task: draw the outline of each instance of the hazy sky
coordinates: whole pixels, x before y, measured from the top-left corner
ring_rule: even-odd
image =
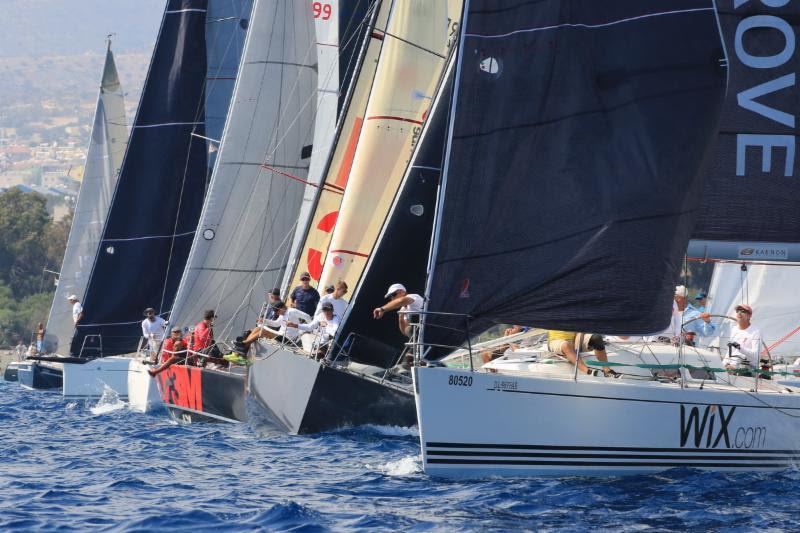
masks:
[[[69,55],[90,52],[103,52],[106,34],[115,33],[114,48],[117,52],[149,50],[153,45],[157,34],[166,0],[0,0],[0,56],[35,57],[45,55]]]

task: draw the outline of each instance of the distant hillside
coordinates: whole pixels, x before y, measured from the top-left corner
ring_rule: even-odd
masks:
[[[14,57],[66,56],[102,51],[106,35],[115,32],[114,49],[119,52],[134,52],[149,51],[152,47],[158,31],[166,0],[1,0],[2,13],[0,20],[0,57]]]

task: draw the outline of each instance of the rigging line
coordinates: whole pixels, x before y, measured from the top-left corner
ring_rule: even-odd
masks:
[[[391,33],[387,31],[383,31],[382,34],[393,38],[420,50],[442,59],[446,59],[446,55],[441,54],[399,36]],[[375,31],[380,31],[379,29]]]
[[[565,28],[592,29],[598,29],[631,22],[657,17],[663,16],[685,14],[699,12],[714,12],[714,7],[708,7],[704,8],[697,8],[650,13],[603,23],[594,24],[578,23],[564,23],[555,25],[533,28],[517,30],[502,34],[490,35],[475,34],[465,33],[465,37],[485,39],[494,39],[508,37],[516,34],[540,32]]]
[[[275,251],[265,267],[258,275],[245,295],[245,297],[236,309],[229,320],[223,327],[221,331],[224,334],[231,326],[234,319],[243,307],[245,302],[248,301],[260,280],[268,270],[279,252],[284,246],[289,238],[292,234],[297,222],[295,221],[286,233],[285,237]]]
[[[777,341],[771,345],[766,348],[769,352],[778,346],[783,343],[798,332],[799,330],[800,332],[800,326],[799,326],[793,330]]]
[[[312,182],[290,174],[279,170],[276,168],[266,164],[261,164],[260,166],[265,169],[291,179],[302,183],[306,185],[338,194],[343,195],[345,190],[334,185],[325,183],[320,184]]]
[[[192,231],[176,234],[176,233],[164,235],[145,236],[141,237],[123,238],[110,238],[100,240],[101,243],[114,242],[123,242],[144,240],[155,239],[172,239],[185,236],[194,234],[195,232],[193,229]]]

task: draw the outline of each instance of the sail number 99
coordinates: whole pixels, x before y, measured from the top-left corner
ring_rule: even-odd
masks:
[[[330,3],[324,2],[313,2],[312,6],[314,18],[320,18],[323,20],[329,20],[332,14],[332,8]]]
[[[471,387],[473,383],[473,376],[455,375],[450,375],[448,380],[448,384],[452,386]]]

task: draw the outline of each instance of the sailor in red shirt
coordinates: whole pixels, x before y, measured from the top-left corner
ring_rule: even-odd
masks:
[[[162,347],[161,358],[161,365],[157,367],[148,370],[151,376],[155,376],[174,364],[179,363],[185,363],[186,355],[186,345],[182,336],[182,330],[178,327],[173,327],[171,331],[170,337],[165,340]]]
[[[206,310],[204,313],[204,319],[195,326],[191,350],[198,352],[213,345],[214,343],[213,322],[216,317],[213,310]]]

